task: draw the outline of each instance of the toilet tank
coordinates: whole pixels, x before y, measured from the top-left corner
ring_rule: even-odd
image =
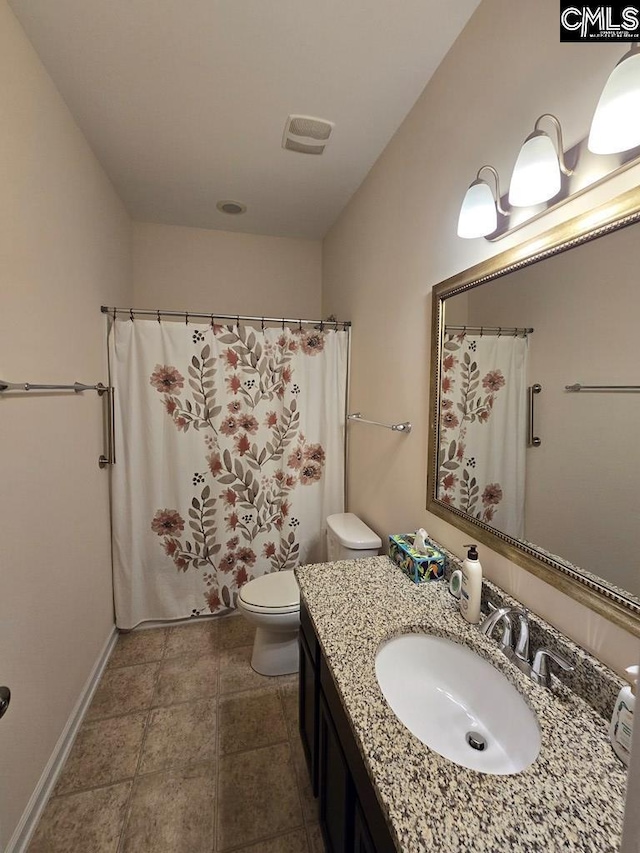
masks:
[[[382,546],[381,538],[353,513],[341,513],[332,515],[327,518],[327,555],[328,561],[355,559],[377,556]]]

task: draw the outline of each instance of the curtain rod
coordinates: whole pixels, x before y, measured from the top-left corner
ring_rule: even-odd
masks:
[[[173,317],[185,319],[186,324],[191,319],[206,319],[210,321],[223,320],[241,321],[245,322],[251,321],[263,324],[268,323],[295,325],[329,326],[334,328],[342,327],[346,330],[352,322],[332,319],[322,320],[283,318],[277,317],[255,316],[232,314],[224,314],[212,312],[196,312],[123,308],[101,306],[101,312],[112,316],[123,314],[132,319],[136,316],[147,316],[154,317],[159,320],[163,317]]]
[[[455,325],[451,325],[445,324],[445,331],[460,331],[483,334],[512,335],[516,335],[520,334],[525,335],[534,333],[534,328],[499,327],[489,326]]]

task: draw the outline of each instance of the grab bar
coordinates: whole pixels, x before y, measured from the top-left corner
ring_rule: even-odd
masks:
[[[534,435],[535,429],[534,423],[535,419],[535,413],[534,396],[540,393],[542,389],[541,385],[537,383],[531,386],[527,389],[528,401],[527,447],[537,447],[541,445],[541,437]]]
[[[405,422],[394,424],[387,424],[363,418],[359,412],[347,415],[347,419],[369,424],[380,426],[397,432],[401,432],[408,435],[411,432],[412,426],[410,422]]]
[[[104,430],[104,436],[106,448],[106,452],[100,455],[98,462],[100,468],[103,469],[108,465],[112,465],[116,463],[114,434],[115,436],[114,388],[111,386],[103,390],[98,392],[103,398],[104,403],[103,408]]]

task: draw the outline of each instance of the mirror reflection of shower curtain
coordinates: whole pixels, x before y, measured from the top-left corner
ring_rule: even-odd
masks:
[[[444,340],[441,375],[438,499],[516,538],[524,538],[525,469],[527,400],[527,365],[528,339],[524,337],[446,333]]]
[[[109,335],[109,356],[115,395],[116,463],[112,470],[114,580],[117,626],[127,629],[147,620],[166,620],[222,612],[236,606],[238,589],[253,577],[323,559],[324,521],[329,514],[344,511],[344,431],[348,332],[335,330],[260,328],[135,319],[114,321]]]

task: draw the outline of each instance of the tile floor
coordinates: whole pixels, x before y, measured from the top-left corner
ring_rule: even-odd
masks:
[[[266,679],[250,669],[253,630],[239,614],[215,620],[160,629],[138,630],[119,638],[75,742],[28,849],[29,853],[151,853],[323,853],[324,849],[297,728],[297,675]]]

